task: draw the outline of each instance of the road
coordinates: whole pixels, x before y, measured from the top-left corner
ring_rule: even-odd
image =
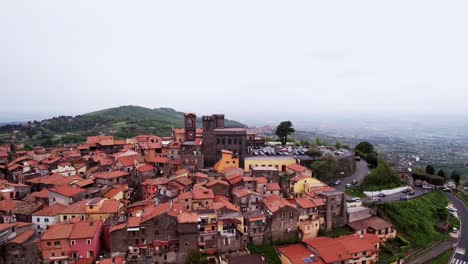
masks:
[[[468,209],[462,201],[452,194],[446,192],[446,196],[455,207],[458,211],[458,215],[461,222],[461,226],[459,242],[456,248],[455,253],[450,263],[457,264],[468,264],[468,255],[466,255],[466,251],[468,247]]]
[[[367,164],[365,161],[361,160],[361,161],[356,162],[356,169],[355,173],[350,176],[343,179],[342,178],[342,182],[340,185],[334,186],[334,188],[340,191],[345,192],[346,188],[345,186],[347,183],[351,184],[353,180],[357,180],[360,184],[362,180],[369,173],[369,169]]]
[[[400,200],[401,197],[406,196],[406,194],[400,192],[392,195],[387,195],[386,197],[380,198],[380,201],[383,202],[396,201]],[[414,188],[415,194],[413,195],[408,195],[409,199],[413,199],[424,194],[432,191],[432,189],[424,189],[420,187],[416,187]]]

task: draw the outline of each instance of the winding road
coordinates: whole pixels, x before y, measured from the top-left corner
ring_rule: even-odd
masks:
[[[456,247],[455,252],[452,258],[450,263],[457,264],[468,264],[468,256],[466,251],[468,248],[468,209],[462,201],[457,197],[451,193],[447,193],[446,196],[455,207],[459,211],[457,212],[461,222],[460,234],[459,241]]]

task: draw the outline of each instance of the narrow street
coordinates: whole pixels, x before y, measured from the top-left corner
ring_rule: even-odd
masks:
[[[466,255],[466,251],[468,247],[468,209],[465,205],[459,198],[452,194],[448,193],[447,192],[446,196],[455,207],[458,211],[458,215],[460,219],[461,223],[460,234],[459,242],[456,248],[455,253],[450,263],[459,264],[468,264],[468,256]]]

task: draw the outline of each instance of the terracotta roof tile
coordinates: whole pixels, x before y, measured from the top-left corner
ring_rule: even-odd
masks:
[[[49,191],[49,195],[50,193],[50,192],[57,193],[63,196],[70,197],[72,197],[81,193],[87,192],[86,191],[86,190],[81,188],[64,186],[57,186],[59,187],[50,188]]]
[[[50,206],[44,208],[32,214],[34,216],[55,216],[59,214],[66,206],[57,203]]]
[[[111,179],[128,176],[129,174],[129,173],[121,171],[113,171],[111,172],[104,172],[93,174],[94,179],[95,178],[104,179]]]

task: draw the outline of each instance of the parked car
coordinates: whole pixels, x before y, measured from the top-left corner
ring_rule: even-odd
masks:
[[[457,233],[458,231],[459,230],[455,227],[453,227],[451,231],[453,233]]]
[[[407,196],[402,196],[401,195],[400,200],[404,201],[409,200],[409,197]]]
[[[348,184],[345,185],[346,188],[350,188],[352,185],[348,183]]]
[[[379,193],[378,196],[378,197],[382,198],[387,196],[383,193]]]
[[[408,193],[412,191],[410,188],[407,188],[403,190],[402,189],[402,193]]]
[[[334,185],[336,186],[341,184],[342,183],[341,180],[336,180],[338,181],[335,181]]]
[[[357,185],[358,183],[358,181],[357,180],[353,180],[352,183],[353,185]]]
[[[444,192],[451,192],[451,189],[446,187],[442,189]]]
[[[415,191],[413,190],[409,190],[408,193],[410,195],[414,195],[415,193]]]

